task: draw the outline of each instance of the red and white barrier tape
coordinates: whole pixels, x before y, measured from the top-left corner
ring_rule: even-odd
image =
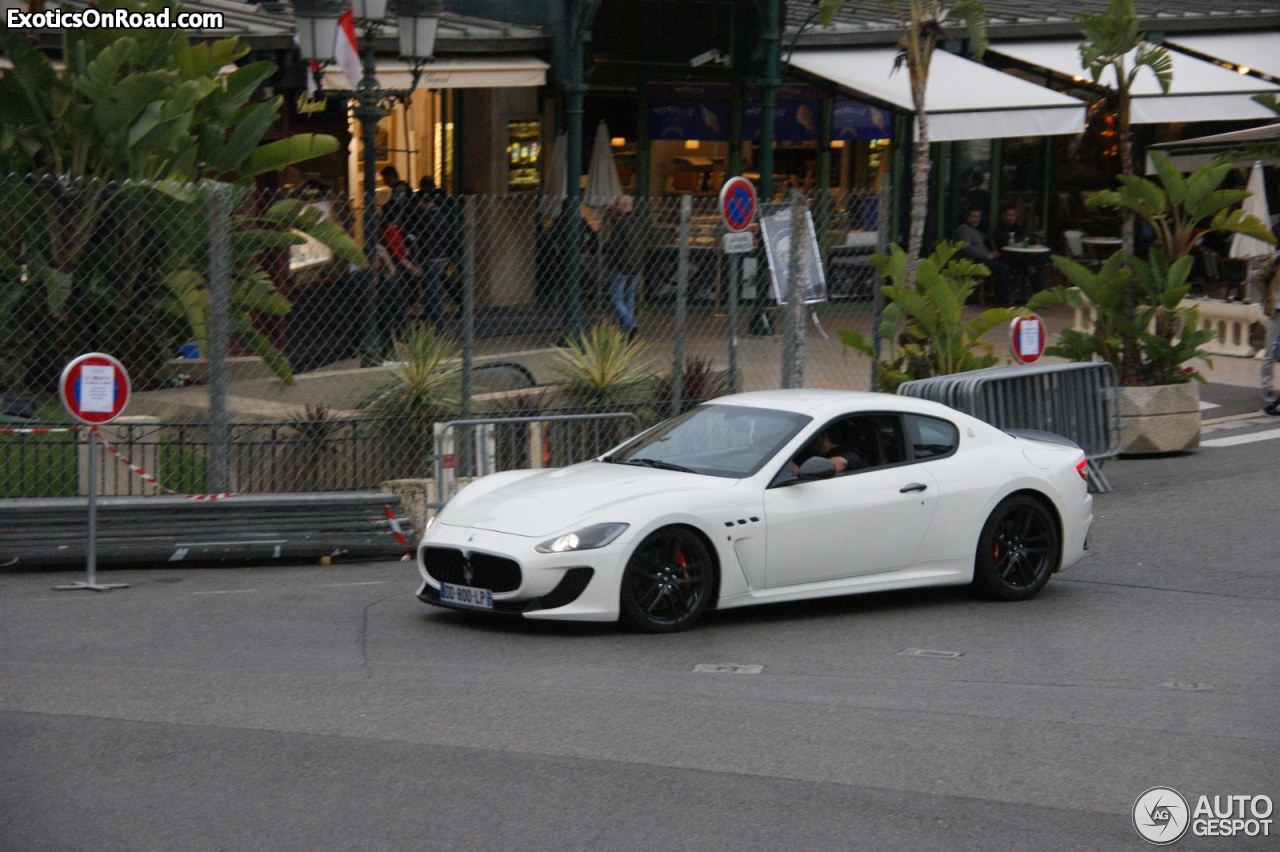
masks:
[[[34,428],[8,428],[0,429],[0,434],[44,434],[67,433],[79,431],[81,427],[54,428],[48,427],[38,427]]]
[[[390,527],[393,536],[399,545],[406,548],[405,552],[402,556],[400,561],[408,561],[412,558],[412,554],[407,537],[405,535],[397,517],[389,504],[384,504],[384,511]]]
[[[184,494],[164,486],[155,476],[136,464],[126,457],[103,437],[98,428],[95,426],[90,429],[106,449],[143,481],[153,485],[160,490],[167,494],[198,502],[219,500],[234,496],[234,492],[224,492],[212,494]]]

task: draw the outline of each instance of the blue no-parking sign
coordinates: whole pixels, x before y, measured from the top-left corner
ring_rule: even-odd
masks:
[[[737,232],[746,230],[755,218],[757,203],[757,195],[754,185],[746,178],[738,176],[728,179],[722,187],[719,198],[721,214],[726,225],[730,231]]]

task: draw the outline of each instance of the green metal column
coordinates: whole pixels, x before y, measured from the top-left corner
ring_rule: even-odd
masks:
[[[777,90],[780,84],[780,64],[781,0],[766,0],[766,19],[762,37],[765,62],[764,75],[760,82],[761,94],[761,146],[759,166],[761,174],[759,192],[760,199],[768,203],[772,198],[773,188],[774,156]]]
[[[830,191],[832,159],[831,148],[834,118],[834,97],[827,97],[822,100],[817,148],[815,203],[815,226],[824,264],[829,253],[830,223],[833,207]]]
[[[570,79],[566,89],[565,115],[567,134],[567,187],[565,208],[559,213],[570,217],[565,224],[565,279],[566,299],[564,333],[566,339],[579,339],[585,325],[581,294],[581,249],[582,245],[581,182],[584,100],[587,89],[584,65],[586,46],[590,41],[589,19],[592,3],[584,2],[576,17],[576,31],[570,47],[569,73]]]
[[[764,0],[765,10],[765,22],[761,39],[764,58],[764,74],[760,81],[761,97],[761,119],[758,196],[763,204],[772,201],[773,188],[774,156],[777,90],[780,84],[780,66],[781,0]],[[749,332],[754,335],[766,335],[771,333],[772,325],[767,312],[766,303],[765,271],[763,263],[757,272],[756,283],[756,310],[749,325]]]
[[[649,120],[649,104],[647,96],[642,88],[637,97],[637,137],[635,143],[636,156],[635,169],[635,177],[636,195],[641,198],[647,198],[650,193],[651,169],[650,157]]]
[[[727,177],[741,175],[743,171],[743,144],[742,136],[744,123],[743,118],[745,107],[745,83],[739,79],[734,82],[732,90],[730,125],[729,156],[727,167]]]

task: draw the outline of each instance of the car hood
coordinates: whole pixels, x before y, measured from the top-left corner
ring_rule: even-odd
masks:
[[[530,537],[549,536],[565,531],[580,523],[612,521],[634,523],[631,504],[649,498],[732,487],[738,481],[733,479],[600,462],[587,462],[564,468],[534,472],[487,489],[485,479],[478,480],[453,499],[440,517],[440,523],[452,526],[464,526]]]

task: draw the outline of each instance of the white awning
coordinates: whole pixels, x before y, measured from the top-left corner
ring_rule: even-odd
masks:
[[[1169,45],[1255,71],[1273,78],[1280,79],[1280,33],[1269,31],[1225,34],[1187,35],[1171,35],[1166,40]]]
[[[418,84],[419,89],[498,88],[537,87],[545,85],[548,64],[534,57],[485,57],[487,58],[438,60],[425,66]],[[391,89],[404,89],[410,87],[412,80],[411,66],[403,60],[378,59],[376,75],[380,86]],[[326,88],[349,88],[348,83],[339,66],[326,66],[324,81]]]
[[[1239,151],[1252,144],[1280,142],[1280,122],[1248,129],[1201,137],[1155,144],[1148,147],[1147,173],[1154,173],[1154,168],[1148,152],[1155,150],[1167,155],[1176,167],[1185,171],[1191,171],[1207,163],[1218,155],[1233,151]],[[1246,165],[1256,159],[1247,155],[1235,161],[1237,165]]]
[[[1216,65],[1176,51],[1169,51],[1173,70],[1169,93],[1162,93],[1155,75],[1145,68],[1137,75],[1131,87],[1131,120],[1134,125],[1191,121],[1274,119],[1274,113],[1252,100],[1253,95],[1263,93],[1280,94],[1280,87],[1252,77],[1244,76]],[[1083,82],[1092,83],[1092,78],[1081,62],[1078,39],[1049,41],[996,43],[987,48],[992,52]],[[1100,85],[1114,87],[1114,72],[1107,67],[1099,81]]]
[[[933,56],[926,92],[926,107],[931,141],[1078,134],[1084,130],[1085,108],[1081,101],[939,49]],[[795,68],[831,81],[859,97],[881,101],[911,113],[914,109],[906,67],[894,71],[895,48],[850,48],[846,49],[796,52],[789,63]]]

